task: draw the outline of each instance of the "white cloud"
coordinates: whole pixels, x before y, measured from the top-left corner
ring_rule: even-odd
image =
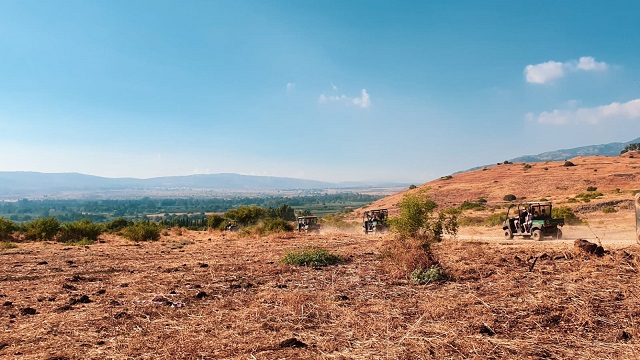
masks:
[[[371,106],[371,101],[370,96],[367,92],[366,89],[362,89],[360,97],[349,97],[343,94],[341,95],[329,95],[321,94],[318,100],[320,104],[324,104],[332,102],[339,102],[343,103],[347,105],[353,105],[364,108],[367,108]]]
[[[543,84],[564,76],[564,67],[562,63],[557,62],[553,61],[543,63],[534,65],[528,65],[525,67],[526,81],[532,83]]]
[[[551,61],[533,65],[527,65],[524,71],[527,82],[531,83],[542,84],[549,83],[555,80],[564,77],[568,72],[583,71],[606,71],[609,65],[604,62],[598,62],[592,57],[586,56],[584,57],[580,57],[577,61],[573,60],[562,63],[561,62]]]
[[[365,108],[369,107],[371,104],[370,97],[366,90],[367,89],[362,89],[360,98],[355,98],[352,100],[355,105],[360,107]]]
[[[286,85],[286,87],[287,91],[291,92],[291,91],[295,90],[296,84],[291,82],[288,82]]]
[[[546,111],[536,115],[529,113],[525,115],[525,119],[529,121],[535,121],[542,124],[562,125],[567,124],[597,124],[606,121],[619,119],[636,120],[640,120],[640,99],[635,99],[624,103],[614,102],[610,104],[589,108],[582,108],[566,110],[562,109],[556,109],[552,111]]]

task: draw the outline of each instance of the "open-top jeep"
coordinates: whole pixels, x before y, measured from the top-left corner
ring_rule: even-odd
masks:
[[[562,238],[562,232],[560,228],[564,225],[564,219],[556,219],[552,218],[552,204],[549,202],[528,202],[524,203],[514,204],[509,207],[503,226],[504,235],[506,239],[512,239],[516,236],[522,236],[527,239],[530,238],[537,241],[546,236],[550,236],[556,239]]]
[[[305,233],[314,232],[319,233],[320,229],[320,225],[318,223],[318,216],[301,216],[297,218],[297,228],[298,232],[307,232]]]
[[[364,233],[367,234],[372,232],[375,233],[379,233],[388,231],[388,226],[387,222],[388,216],[388,209],[377,209],[373,210],[365,211],[363,215],[363,221]]]

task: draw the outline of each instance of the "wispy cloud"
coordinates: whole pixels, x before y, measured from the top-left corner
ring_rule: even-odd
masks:
[[[296,84],[291,82],[288,82],[286,85],[286,90],[289,92],[294,91],[296,86]]]
[[[318,100],[320,104],[324,104],[332,102],[339,102],[343,103],[347,105],[354,105],[363,108],[367,108],[371,106],[371,99],[366,89],[362,89],[360,97],[349,97],[344,94],[340,95],[329,95],[321,94]]]
[[[524,71],[527,83],[544,84],[552,82],[557,79],[564,77],[568,72],[583,71],[605,71],[608,69],[609,65],[604,62],[597,62],[593,57],[585,56],[586,57],[581,57],[577,60],[572,60],[565,62],[550,61],[533,65],[527,65]]]
[[[619,119],[634,120],[640,120],[640,99],[635,99],[624,103],[614,102],[613,103],[596,107],[572,109],[556,109],[552,111],[546,111],[536,115],[532,113],[525,114],[525,118],[529,121],[534,121],[543,124],[561,125],[570,124],[598,124],[607,121]]]

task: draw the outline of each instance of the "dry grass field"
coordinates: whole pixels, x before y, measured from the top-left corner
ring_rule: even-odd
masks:
[[[13,359],[426,359],[640,359],[640,246],[636,241],[633,196],[640,178],[640,157],[588,157],[572,159],[576,166],[566,167],[560,162],[498,165],[437,180],[371,204],[370,208],[389,208],[392,216],[398,213],[396,205],[405,193],[425,192],[443,207],[456,206],[466,200],[487,199],[486,207],[479,216],[505,211],[503,195],[513,194],[528,201],[546,198],[558,205],[571,206],[587,225],[563,227],[564,239],[535,242],[522,239],[504,240],[500,226],[490,228],[479,226],[461,228],[458,236],[433,245],[433,254],[452,280],[420,286],[390,269],[382,247],[393,235],[365,236],[358,233],[284,234],[258,238],[215,232],[171,231],[157,242],[135,243],[107,234],[95,245],[74,247],[52,242],[18,243],[0,248],[0,358]],[[311,246],[324,248],[344,259],[339,265],[317,268],[285,265],[280,261],[287,252]],[[575,239],[587,239],[603,246],[606,252],[601,258],[574,248]],[[594,186],[603,195],[588,202],[574,198]],[[352,220],[360,220],[363,208],[353,213]]]
[[[244,238],[217,232],[195,232],[171,233],[157,242],[133,243],[111,235],[88,247],[69,247],[56,243],[17,243],[17,247],[0,250],[0,359],[348,359],[386,358],[390,359],[471,358],[633,359],[640,357],[640,246],[632,239],[608,237],[602,243],[608,252],[602,258],[574,250],[572,234],[592,233],[589,229],[574,227],[565,231],[567,239],[536,242],[524,240],[501,241],[499,228],[463,228],[458,239],[447,239],[433,248],[436,256],[453,281],[421,286],[389,275],[380,256],[381,237],[339,233],[316,235],[281,234],[263,238]],[[339,265],[320,268],[289,266],[279,262],[286,252],[308,246],[321,246],[345,258]]]

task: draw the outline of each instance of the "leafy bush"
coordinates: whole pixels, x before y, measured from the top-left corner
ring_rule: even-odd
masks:
[[[464,201],[463,204],[461,204],[459,208],[461,211],[472,210],[483,210],[484,208],[483,204],[468,201]]]
[[[274,209],[274,208],[269,207],[266,212],[266,216],[270,218],[278,218],[287,221],[295,221],[296,219],[295,212],[293,208],[288,205],[284,204]]]
[[[580,199],[581,199],[585,202],[590,202],[590,200],[595,199],[604,195],[600,192],[589,192],[587,193],[581,193],[576,195],[575,198]]]
[[[147,221],[140,221],[128,226],[122,230],[122,236],[128,239],[136,242],[147,241],[155,241],[159,239],[160,235],[161,227],[154,223]]]
[[[307,248],[301,250],[288,252],[281,260],[282,263],[290,265],[318,267],[338,264],[342,260],[340,256],[333,254],[322,248]]]
[[[238,208],[230,210],[225,213],[225,217],[229,219],[237,221],[238,225],[242,226],[246,226],[253,225],[259,222],[260,220],[265,218],[267,214],[265,209],[254,205],[249,206],[242,206]]]
[[[553,207],[552,214],[552,218],[563,218],[566,224],[571,225],[579,225],[583,223],[583,222],[573,211],[570,207],[564,206]]]
[[[412,184],[409,186],[409,190],[417,188],[417,186]]]
[[[448,176],[444,176],[439,179],[443,180],[449,180],[453,178],[453,176],[451,175],[446,175]]]
[[[514,201],[516,200],[516,196],[512,194],[507,194],[509,195],[505,195],[503,199],[505,201]]]
[[[627,145],[621,150],[620,155],[630,151],[640,150],[640,143],[632,143],[628,145]]]
[[[491,227],[495,226],[502,225],[504,221],[506,218],[506,212],[504,213],[494,213],[490,215],[484,220],[483,225]]]
[[[588,186],[586,190],[589,192],[593,192],[597,190],[597,187],[593,186]]]
[[[207,218],[207,226],[212,229],[214,229],[223,230],[226,225],[226,219],[222,216],[215,214],[211,215]]]
[[[133,223],[121,217],[115,219],[111,221],[105,225],[107,232],[112,233],[116,233],[120,231],[128,226],[132,224]]]
[[[11,238],[12,234],[19,229],[13,221],[5,219],[1,217],[0,218],[0,240],[3,240]]]
[[[428,199],[423,199],[416,195],[405,195],[399,204],[400,212],[400,216],[390,221],[392,227],[401,238],[418,238],[429,242],[440,241],[444,231],[455,235],[457,232],[457,219],[455,213],[449,212],[448,214],[443,212],[439,213],[437,217],[431,214],[437,207],[436,203]]]
[[[613,207],[606,207],[602,209],[603,213],[615,213],[618,211]]]
[[[569,167],[576,166],[573,162],[569,161],[565,161],[564,165],[562,166]]]
[[[104,229],[102,225],[93,223],[88,219],[82,219],[75,222],[66,223],[61,226],[59,240],[63,241],[76,242],[83,240],[96,241]]]
[[[523,167],[525,170],[533,168],[532,167],[532,165],[528,164],[524,164]]]
[[[452,278],[438,265],[434,265],[428,269],[415,269],[410,275],[410,280],[415,283],[420,284],[426,284],[438,282],[444,282]]]
[[[290,232],[294,229],[293,225],[289,222],[283,219],[279,218],[273,219],[268,219],[263,222],[260,227],[260,233],[263,235],[274,233]]]
[[[48,217],[34,220],[27,223],[23,226],[21,230],[25,234],[25,238],[29,240],[38,240],[42,241],[47,240],[53,240],[58,233],[60,229],[60,224],[58,220],[52,217]]]

